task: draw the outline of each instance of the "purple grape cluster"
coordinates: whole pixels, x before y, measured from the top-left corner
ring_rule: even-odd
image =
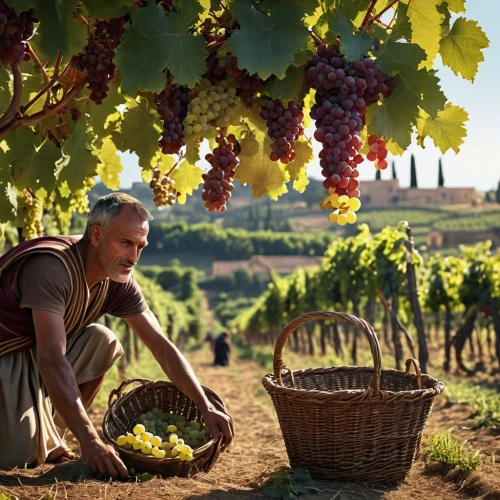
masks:
[[[188,96],[189,90],[185,87],[174,84],[167,84],[164,90],[156,97],[157,111],[162,118],[164,130],[159,145],[164,154],[178,154],[183,145],[185,145],[183,120],[185,119],[187,112]]]
[[[4,0],[0,0],[0,64],[7,66],[16,62],[29,61],[31,57],[26,50],[26,41],[30,39],[34,31],[34,24],[39,22],[33,15],[32,9],[17,14],[13,8],[8,7]]]
[[[294,160],[295,156],[295,142],[304,132],[304,128],[302,122],[304,115],[302,107],[290,100],[286,106],[279,100],[268,99],[262,107],[260,115],[266,122],[268,129],[268,136],[274,140],[269,158],[273,161],[280,161],[286,164]]]
[[[317,53],[313,58],[310,66],[307,71],[308,84],[316,90],[315,103],[311,111],[311,116],[316,122],[315,139],[322,143],[323,148],[319,155],[322,174],[325,178],[323,184],[326,189],[334,188],[337,194],[356,198],[360,196],[357,166],[365,159],[359,152],[364,145],[358,136],[365,123],[366,107],[378,101],[381,95],[388,98],[394,87],[392,79],[382,72],[379,65],[371,58],[365,57],[357,61],[350,63],[336,50],[323,44],[317,47]]]

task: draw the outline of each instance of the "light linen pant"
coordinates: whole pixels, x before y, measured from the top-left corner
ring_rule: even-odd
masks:
[[[0,356],[0,468],[23,467],[27,465],[37,466],[44,463],[49,453],[61,444],[66,429],[62,427],[61,420],[55,413],[45,388],[38,368],[36,349]],[[103,325],[95,323],[90,325],[73,336],[68,340],[66,356],[74,371],[78,386],[101,376],[108,371],[123,353],[121,345],[113,332]]]

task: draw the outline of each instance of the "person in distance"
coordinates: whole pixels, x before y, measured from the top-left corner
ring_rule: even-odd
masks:
[[[147,243],[150,214],[134,197],[121,193],[113,193],[99,199],[90,212],[83,237],[65,236],[45,236],[21,243],[0,257],[0,468],[36,466],[45,462],[61,463],[75,458],[64,441],[64,433],[68,427],[79,442],[83,461],[102,475],[127,477],[128,471],[115,450],[100,439],[86,412],[101,387],[106,373],[123,353],[122,347],[113,332],[95,321],[104,313],[123,318],[149,349],[169,379],[197,405],[214,437],[223,436],[222,449],[226,449],[234,434],[231,420],[212,406],[206,397],[191,367],[183,355],[163,333],[157,319],[148,306],[131,273]]]

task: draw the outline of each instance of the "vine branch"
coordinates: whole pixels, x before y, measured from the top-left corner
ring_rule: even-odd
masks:
[[[359,31],[362,31],[366,26],[369,20],[375,6],[378,0],[372,0],[365,16],[359,28]]]
[[[15,62],[10,65],[14,80],[14,90],[11,102],[9,107],[2,117],[0,119],[0,129],[10,123],[14,120],[19,108],[21,102],[23,90],[23,86],[22,73],[18,62]]]
[[[399,0],[392,0],[386,7],[371,20],[371,24],[373,24],[375,22],[380,22],[380,19],[384,13],[385,13],[390,9],[396,4],[397,4]],[[391,22],[388,26],[387,24],[386,27],[389,27],[392,22],[391,20]]]
[[[40,70],[43,76],[45,84],[49,84],[50,79],[46,71],[44,66],[40,61],[37,55],[28,41],[27,43],[27,52],[29,53],[33,60]]]
[[[309,32],[310,35],[316,43],[321,44],[325,43],[321,40],[321,38],[311,30]]]

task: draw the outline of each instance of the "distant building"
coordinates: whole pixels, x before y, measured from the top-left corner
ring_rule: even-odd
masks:
[[[500,246],[500,235],[494,231],[480,230],[447,230],[431,229],[428,234],[428,245],[430,248],[453,247],[462,244],[475,244],[482,241],[491,240],[494,246]]]
[[[398,205],[409,205],[413,206],[420,205],[473,205],[477,204],[477,194],[475,188],[456,188],[440,187],[432,189],[424,188],[401,188],[398,179],[389,179],[391,180],[367,181],[363,181],[362,184],[360,201],[365,205],[379,206]]]
[[[232,274],[239,270],[247,270],[257,274],[267,274],[271,271],[281,275],[289,274],[300,268],[309,268],[319,266],[323,257],[319,256],[270,256],[254,255],[248,260],[218,261],[214,261],[212,267],[212,277],[224,275]]]

